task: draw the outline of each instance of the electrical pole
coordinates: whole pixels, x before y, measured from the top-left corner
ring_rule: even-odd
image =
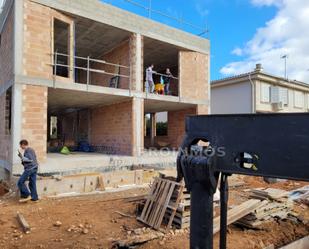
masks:
[[[284,59],[285,63],[285,79],[288,79],[287,72],[287,63],[288,55],[286,54],[282,56],[281,55],[281,59]]]

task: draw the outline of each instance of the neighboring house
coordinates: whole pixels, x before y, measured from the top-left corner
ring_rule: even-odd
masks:
[[[309,84],[297,81],[292,81],[263,72],[261,64],[257,64],[256,69],[252,72],[214,81],[211,84],[211,114],[254,113],[292,112],[309,112]]]
[[[75,147],[82,146],[85,150],[85,144],[91,145],[91,150],[102,153],[122,155],[138,158],[143,155],[144,145],[145,115],[161,112],[168,112],[168,132],[165,142],[174,148],[180,145],[184,132],[185,117],[190,114],[208,114],[210,89],[209,78],[209,41],[205,39],[120,9],[97,0],[82,1],[52,0],[6,0],[0,18],[0,175],[20,172],[20,162],[16,152],[20,139],[27,139],[36,151],[41,165],[40,172],[45,173],[48,166],[63,170],[69,167],[66,163],[77,164],[85,168],[94,166],[103,167],[103,159],[87,158],[85,164],[81,165],[82,157],[75,156],[75,161],[68,160],[64,162],[49,153],[64,145]],[[171,95],[160,95],[145,93],[144,88],[145,67],[154,64],[156,72],[163,73],[169,67],[175,77],[170,84]],[[155,81],[160,83],[160,77],[156,74]]]

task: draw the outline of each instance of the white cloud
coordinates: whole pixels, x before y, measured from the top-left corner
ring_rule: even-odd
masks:
[[[253,4],[257,6],[269,6],[274,5],[279,6],[283,4],[283,0],[251,0],[252,4]]]
[[[273,5],[278,6],[278,11],[275,17],[266,23],[264,27],[259,28],[253,38],[242,48],[237,48],[232,51],[232,54],[244,56],[244,60],[229,63],[221,69],[221,73],[225,75],[232,75],[250,71],[254,68],[256,63],[262,63],[265,71],[280,76],[284,76],[284,62],[280,57],[285,54],[289,54],[288,63],[288,74],[290,79],[295,79],[304,81],[309,83],[309,1],[297,0],[251,0],[252,4],[260,6],[265,5]]]
[[[197,11],[201,17],[206,17],[209,13],[209,11],[206,7],[199,3],[198,2],[195,6],[195,7]]]
[[[193,1],[195,2],[195,8],[197,12],[201,18],[204,18],[209,15],[209,11],[207,7],[207,3],[208,4],[210,0],[197,0]]]
[[[237,47],[231,52],[231,53],[238,56],[242,56],[243,54],[243,50],[241,48]]]

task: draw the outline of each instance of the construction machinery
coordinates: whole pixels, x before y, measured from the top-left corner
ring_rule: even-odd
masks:
[[[184,179],[187,188],[191,194],[190,249],[213,249],[213,196],[217,188],[219,178],[220,176],[220,249],[226,249],[227,215],[228,189],[228,177],[232,174],[238,174],[287,179],[309,181],[309,113],[291,114],[261,114],[193,116],[186,118],[186,133],[177,161],[178,180]]]

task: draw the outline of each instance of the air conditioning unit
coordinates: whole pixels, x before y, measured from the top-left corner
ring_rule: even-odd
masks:
[[[272,104],[274,111],[279,111],[284,109],[284,103],[282,102],[277,102],[279,103],[274,103]]]

